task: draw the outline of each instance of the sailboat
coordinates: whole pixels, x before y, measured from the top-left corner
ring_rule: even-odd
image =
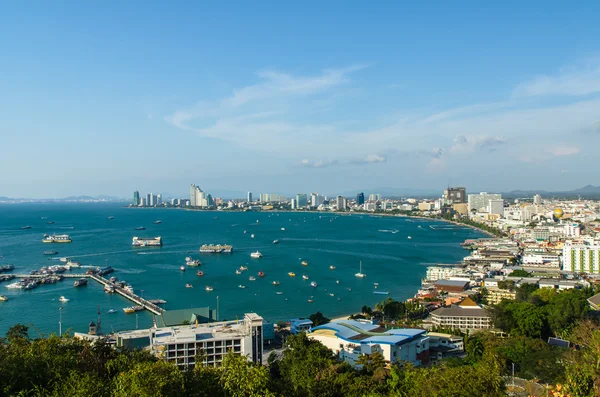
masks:
[[[359,273],[356,273],[355,276],[359,278],[363,278],[366,277],[366,274],[362,273],[362,261],[360,261],[360,268]]]

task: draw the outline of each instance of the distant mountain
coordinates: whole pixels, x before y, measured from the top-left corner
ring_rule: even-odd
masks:
[[[435,189],[425,189],[403,188],[381,187],[376,188],[358,189],[351,191],[346,191],[335,195],[341,195],[347,197],[355,197],[357,193],[363,192],[367,199],[369,194],[379,194],[383,197],[391,198],[392,197],[441,197],[442,191]]]
[[[8,203],[27,202],[122,202],[127,200],[119,197],[102,195],[98,196],[90,196],[82,195],[80,196],[72,196],[61,198],[44,198],[40,199],[24,198],[11,198],[3,196],[0,196],[0,202]]]
[[[600,186],[588,185],[581,188],[568,191],[553,191],[553,192],[542,190],[515,190],[508,192],[503,193],[503,196],[507,198],[531,197],[537,194],[539,194],[544,197],[555,197],[559,198],[564,197],[576,197],[580,196],[584,198],[596,198],[600,197]]]

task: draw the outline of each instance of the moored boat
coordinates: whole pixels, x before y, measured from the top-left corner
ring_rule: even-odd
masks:
[[[57,255],[58,253],[58,251],[54,251],[50,250],[49,251],[45,251],[44,250],[43,255]]]
[[[251,258],[261,258],[263,255],[258,251],[251,253]]]
[[[196,274],[198,275],[196,276],[202,277],[204,276],[204,272],[200,270],[198,270]]]
[[[42,242],[47,243],[68,243],[72,242],[72,241],[69,235],[65,234],[61,235],[49,235],[45,234],[43,238]]]
[[[301,264],[303,266],[308,266],[308,262],[306,261],[302,261]]]
[[[315,288],[317,287],[317,283],[314,281],[313,280],[310,284],[311,287]]]
[[[215,289],[211,286],[207,286],[206,285],[205,290],[209,292],[214,290]]]
[[[88,282],[86,278],[81,278],[77,280],[76,280],[73,285],[75,287],[79,287],[87,285],[87,281]]]
[[[288,276],[293,277],[294,277],[297,275],[293,272],[288,272]]]
[[[59,301],[64,303],[69,302],[70,299],[67,298],[63,296],[60,296]]]

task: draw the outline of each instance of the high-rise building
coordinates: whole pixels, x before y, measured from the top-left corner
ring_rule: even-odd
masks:
[[[197,207],[206,207],[208,206],[206,198],[206,193],[203,191],[197,186],[193,184],[192,183],[190,190],[190,206]]]
[[[297,206],[296,199],[291,199],[290,203],[291,209],[297,209]]]
[[[159,193],[156,197],[156,205],[160,205],[162,202],[162,195],[160,194]]]
[[[247,202],[250,203],[252,202],[252,192],[248,192],[247,195]]]
[[[456,204],[467,203],[466,188],[462,187],[448,187],[448,189],[444,191],[444,195],[445,203],[449,205]]]
[[[312,193],[310,197],[310,207],[315,208],[316,208],[322,204],[324,203],[325,199],[326,198],[318,193]]]
[[[541,205],[542,203],[542,199],[540,194],[536,194],[535,196],[534,194],[533,204],[536,205]]]
[[[306,207],[308,203],[307,200],[307,195],[305,194],[297,194],[296,197],[296,204],[298,208],[302,208]]]
[[[263,203],[267,203],[269,200],[269,194],[267,193],[261,193],[260,196],[259,201]]]
[[[150,206],[154,206],[158,203],[155,202],[157,201],[156,198],[157,196],[152,193],[150,193],[149,197],[150,197],[149,204]]]
[[[356,204],[359,205],[363,205],[365,201],[364,193],[362,192],[361,192],[357,194],[356,199]]]
[[[190,187],[190,206],[195,206],[196,200],[195,198],[196,194],[196,186],[193,184],[191,184]]]
[[[151,206],[152,201],[150,192],[146,197],[146,201],[145,206]]]
[[[562,255],[563,264],[562,271],[579,272],[591,274],[596,274],[600,273],[600,246],[596,243],[591,244],[587,243],[579,243],[571,241],[565,241],[563,248],[563,257]]]
[[[133,205],[135,206],[139,206],[140,204],[140,198],[139,191],[135,191],[133,195]]]
[[[336,201],[336,206],[338,211],[345,211],[347,206],[347,200],[345,197],[341,196],[337,196]]]
[[[504,200],[502,199],[491,199],[493,200],[489,200],[488,213],[493,214],[504,216]]]
[[[379,194],[370,194],[368,200],[371,201],[380,201],[381,197],[381,195]]]
[[[498,200],[502,199],[502,194],[489,194],[486,192],[481,192],[478,194],[468,194],[468,211],[476,210],[474,211],[488,210],[490,200]]]

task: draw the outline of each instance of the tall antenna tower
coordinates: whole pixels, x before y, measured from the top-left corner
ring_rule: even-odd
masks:
[[[102,334],[101,327],[101,314],[100,307],[98,304],[97,315],[97,322],[96,331],[96,335],[100,335]]]

